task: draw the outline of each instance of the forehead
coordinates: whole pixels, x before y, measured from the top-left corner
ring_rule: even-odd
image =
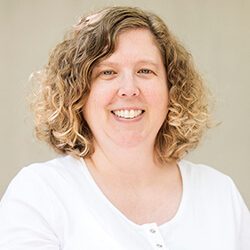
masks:
[[[115,49],[113,53],[103,61],[107,62],[112,61],[117,61],[117,62],[129,60],[151,61],[156,63],[162,60],[162,55],[155,37],[150,30],[143,28],[137,29],[129,29],[121,31],[117,36],[115,45]]]

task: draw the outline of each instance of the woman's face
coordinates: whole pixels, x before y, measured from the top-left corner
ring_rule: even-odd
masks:
[[[112,143],[124,147],[133,147],[143,143],[154,143],[157,134],[167,114],[168,99],[167,78],[161,55],[153,36],[149,30],[145,29],[132,29],[122,32],[118,37],[115,52],[109,57],[99,62],[97,66],[93,69],[91,90],[84,110],[84,116],[94,136],[96,143],[100,144],[105,143]]]

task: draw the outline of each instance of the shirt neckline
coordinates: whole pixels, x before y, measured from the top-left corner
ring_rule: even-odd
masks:
[[[179,220],[183,213],[185,206],[187,198],[188,188],[187,177],[184,165],[185,165],[183,160],[178,161],[178,165],[180,172],[182,180],[182,195],[180,203],[176,213],[173,218],[168,221],[158,225],[154,222],[150,223],[138,224],[129,219],[126,215],[121,212],[107,197],[103,192],[99,186],[98,186],[88,168],[83,158],[80,158],[81,169],[83,170],[85,175],[90,183],[90,184],[99,196],[100,198],[112,211],[114,213],[118,216],[124,221],[128,224],[129,224],[133,227],[138,230],[143,230],[151,226],[153,227],[157,227],[160,229],[166,229],[177,222]]]

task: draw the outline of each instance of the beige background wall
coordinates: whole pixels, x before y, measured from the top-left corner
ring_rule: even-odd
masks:
[[[176,0],[125,1],[73,0],[0,0],[0,90],[1,126],[0,133],[1,138],[0,191],[0,198],[10,181],[20,168],[32,162],[48,160],[56,155],[45,145],[36,141],[32,133],[32,121],[25,102],[25,97],[29,87],[28,79],[31,72],[40,69],[46,62],[48,53],[63,36],[64,32],[84,13],[105,6],[113,4],[118,4],[137,6],[153,11],[160,15],[179,38],[193,54],[196,62],[214,95],[217,101],[215,107],[215,117],[222,122],[220,126],[210,131],[204,140],[200,148],[188,157],[196,162],[201,162],[211,165],[232,177],[236,183],[249,206],[250,206],[250,166],[248,157],[250,153],[250,74],[250,0],[211,0],[207,1],[193,0],[186,1]]]

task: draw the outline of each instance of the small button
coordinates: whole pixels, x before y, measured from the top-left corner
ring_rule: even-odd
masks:
[[[162,248],[164,246],[162,245],[158,243],[158,244],[155,245],[159,248]]]
[[[151,228],[150,231],[152,233],[156,233],[156,230],[155,230]]]

